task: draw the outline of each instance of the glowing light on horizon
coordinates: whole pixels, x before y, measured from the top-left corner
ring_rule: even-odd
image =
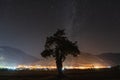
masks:
[[[40,69],[49,70],[56,69],[56,66],[48,66],[34,65],[19,65],[15,67],[11,66],[0,66],[0,68],[5,68],[14,70],[18,69],[16,70],[22,70],[26,69],[33,70]],[[96,69],[107,68],[111,68],[111,66],[105,66],[96,64],[92,65],[94,64],[90,65],[78,66],[64,66],[62,70],[69,69]]]
[[[29,70],[38,69],[47,69],[51,70],[52,69],[56,69],[56,66],[44,66],[38,65],[30,66],[24,65],[20,65],[16,68],[21,69],[31,69]],[[78,67],[70,66],[65,66],[64,65],[63,70],[66,69],[93,69],[91,68],[96,69],[105,68],[109,68],[111,66],[102,66],[98,65],[100,66],[96,65],[94,66],[92,65],[90,66],[76,66]]]

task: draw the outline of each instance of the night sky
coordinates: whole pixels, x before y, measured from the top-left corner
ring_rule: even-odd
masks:
[[[40,53],[44,48],[46,37],[52,35],[58,28],[62,29],[66,29],[66,32],[70,39],[74,41],[78,41],[78,44],[81,51],[90,53],[94,54],[98,54],[108,52],[120,52],[120,2],[117,1],[119,0],[0,0],[0,46],[8,46],[17,48],[27,53],[28,54],[38,57],[40,57]]]

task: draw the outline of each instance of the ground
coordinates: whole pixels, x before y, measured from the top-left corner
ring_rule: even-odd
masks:
[[[98,70],[92,69],[88,69],[90,70],[64,70],[65,77],[61,79],[62,80],[120,80],[120,78],[119,73],[120,75],[120,70],[114,69],[96,69]],[[27,70],[19,71],[5,70],[1,70],[0,73],[0,80],[60,80],[58,77],[57,76],[57,71],[55,70],[50,70],[46,71],[42,70]]]

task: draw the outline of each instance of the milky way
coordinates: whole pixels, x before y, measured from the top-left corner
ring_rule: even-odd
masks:
[[[97,54],[107,52],[120,52],[120,36],[120,6],[120,2],[119,1],[109,0],[104,1],[104,0],[52,0],[4,0],[0,0],[0,46],[8,46],[17,48],[23,51],[28,54],[38,57],[40,57],[40,52],[43,50],[46,37],[51,35],[55,32],[57,28],[65,28],[68,35],[72,40],[77,40],[78,42],[79,47],[81,51],[90,53],[95,54]]]

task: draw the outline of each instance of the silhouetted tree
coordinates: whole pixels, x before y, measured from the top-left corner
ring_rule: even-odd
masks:
[[[65,34],[64,30],[62,30],[58,29],[52,36],[48,37],[47,38],[45,45],[45,49],[41,54],[41,56],[47,58],[45,57],[50,57],[51,56],[55,58],[56,62],[56,64],[59,76],[63,76],[62,67],[64,66],[62,65],[63,61],[67,58],[65,57],[70,54],[71,55],[75,56],[75,57],[80,54],[80,52],[76,44],[78,43],[76,42],[74,42],[74,43],[69,40],[68,39],[65,35]]]

